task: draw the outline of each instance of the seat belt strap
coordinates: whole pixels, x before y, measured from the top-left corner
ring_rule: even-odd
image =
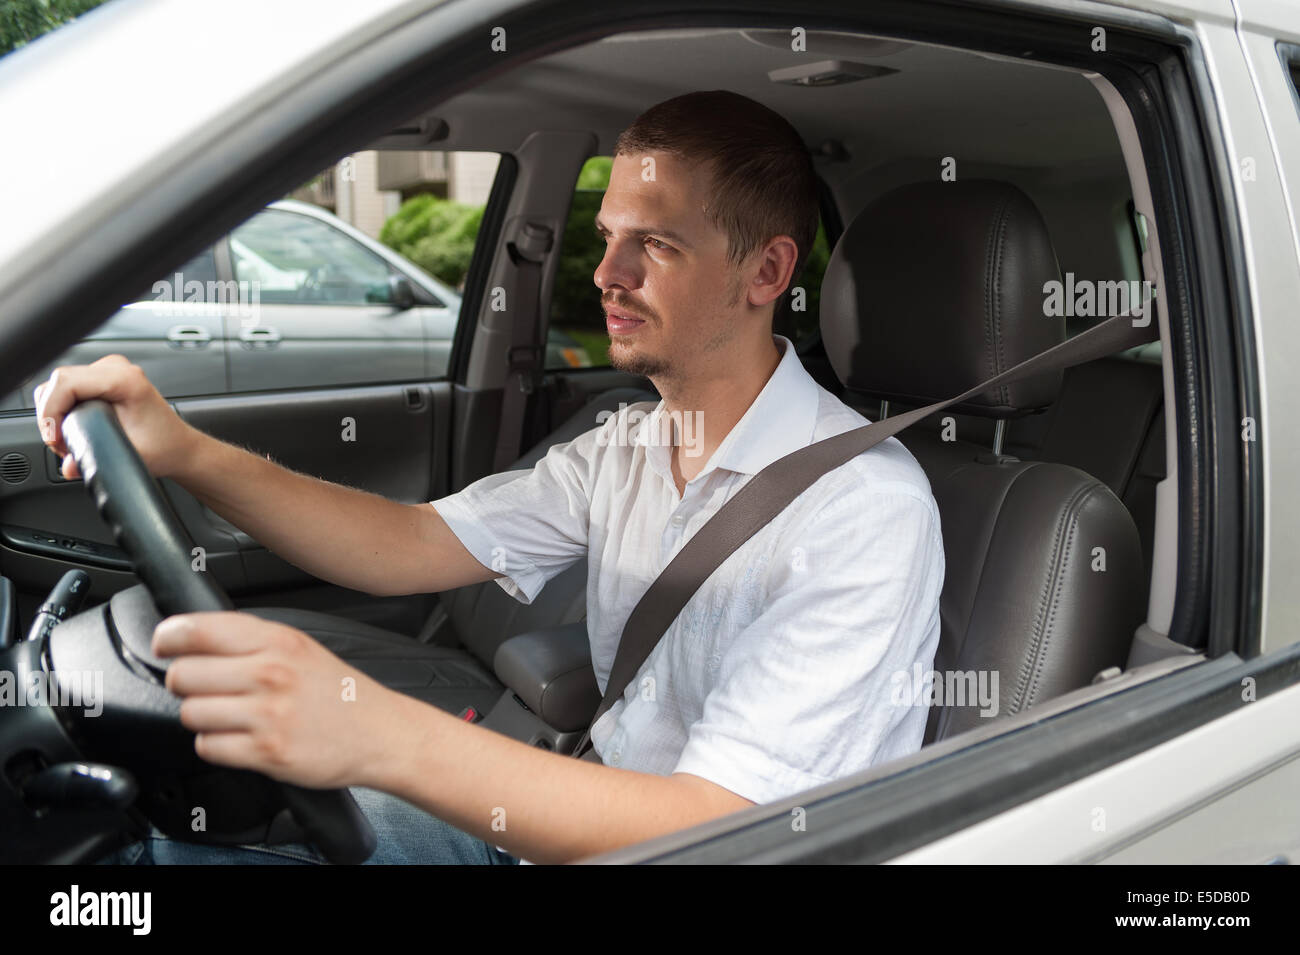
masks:
[[[729,499],[683,546],[647,590],[630,615],[620,641],[601,703],[573,755],[581,758],[591,744],[591,729],[622,695],[652,651],[695,592],[728,557],[825,474],[930,415],[1008,383],[1095,360],[1158,339],[1158,326],[1151,319],[1151,310],[1143,303],[1146,323],[1137,327],[1129,314],[1115,316],[951,398],[878,421],[816,442],[790,453],[766,466]]]
[[[515,269],[515,284],[507,299],[507,308],[515,319],[511,324],[511,345],[507,355],[508,369],[503,391],[500,425],[493,465],[493,473],[508,469],[521,455],[526,410],[529,397],[536,391],[544,372],[544,349],[541,339],[541,297],[542,267],[554,239],[550,227],[527,221],[515,240],[508,244],[507,250]],[[519,321],[517,311],[521,308],[531,310],[532,321]]]

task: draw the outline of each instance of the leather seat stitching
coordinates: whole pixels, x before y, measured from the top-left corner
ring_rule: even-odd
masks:
[[[1069,548],[1079,528],[1078,516],[1087,500],[1091,498],[1102,485],[1095,482],[1076,490],[1060,513],[1053,537],[1053,557],[1050,571],[1045,580],[1034,635],[1029,652],[1022,661],[1011,711],[1017,713],[1033,704],[1043,670],[1043,662],[1052,639],[1055,620],[1060,607],[1060,595],[1065,583]]]
[[[991,220],[985,248],[985,339],[990,348],[994,376],[1002,373],[1005,367],[1004,347],[1000,319],[1000,300],[998,294],[998,284],[1007,217],[1006,213],[1012,198],[1009,193],[1003,200]],[[998,398],[1005,406],[1010,404],[1008,386],[1004,384],[998,388]]]

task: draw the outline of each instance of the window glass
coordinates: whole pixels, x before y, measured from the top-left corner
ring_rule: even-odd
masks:
[[[218,279],[213,249],[207,248],[169,274],[160,278],[137,301],[196,302],[209,303],[220,300],[220,290],[216,284]]]
[[[1296,102],[1298,107],[1300,107],[1300,47],[1291,47],[1295,54],[1287,60],[1287,70],[1296,95]]]
[[[600,292],[593,282],[594,273],[604,255],[605,243],[596,232],[595,223],[608,184],[612,157],[592,157],[582,166],[562,239],[561,254],[551,299],[546,369],[609,365],[608,348],[609,340],[600,303]]]
[[[229,248],[237,282],[257,283],[262,304],[310,304],[359,305],[384,302],[388,300],[387,281],[391,270],[385,261],[345,234],[309,216],[278,210],[266,210],[231,232]]]
[[[819,332],[819,306],[821,286],[830,253],[823,223],[819,223],[813,246],[808,255],[801,273],[794,280],[790,290],[778,303],[773,325],[774,331],[788,338],[797,345]]]

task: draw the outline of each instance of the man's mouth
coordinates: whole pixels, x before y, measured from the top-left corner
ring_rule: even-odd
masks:
[[[645,321],[625,312],[615,309],[606,309],[605,313],[608,332],[612,335],[631,333],[643,325]]]

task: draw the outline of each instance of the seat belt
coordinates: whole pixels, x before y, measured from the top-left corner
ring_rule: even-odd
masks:
[[[515,283],[507,298],[507,309],[514,313],[519,303],[532,310],[532,322],[512,321],[511,344],[507,355],[508,369],[503,392],[500,427],[492,472],[500,472],[511,466],[521,455],[526,410],[529,397],[537,390],[544,372],[544,347],[541,341],[541,295],[542,267],[553,240],[553,232],[548,226],[526,221],[515,240],[508,244],[507,250],[515,269]]]
[[[1144,326],[1134,326],[1129,313],[1109,319],[949,399],[905,412],[828,438],[796,450],[764,467],[712,516],[677,553],[638,602],[625,625],[602,701],[572,755],[581,759],[591,745],[591,728],[619,699],[663,635],[706,579],[734,552],[820,478],[883,441],[935,413],[1007,383],[1099,359],[1158,339],[1158,325],[1149,318]]]

